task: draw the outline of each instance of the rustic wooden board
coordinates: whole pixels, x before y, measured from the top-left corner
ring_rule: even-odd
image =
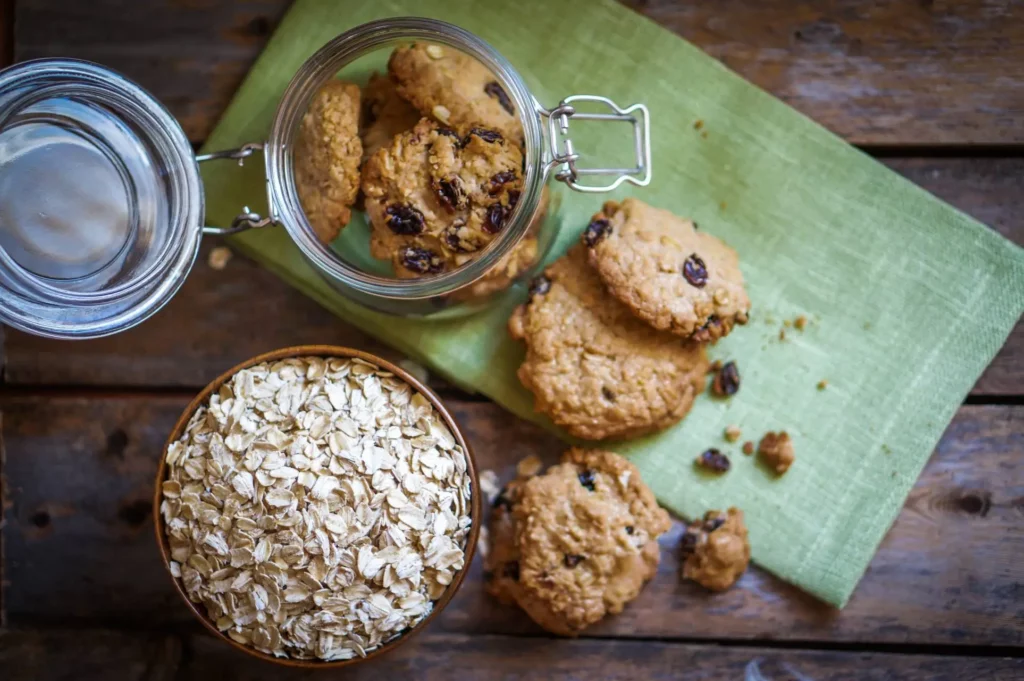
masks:
[[[502,636],[476,636],[425,634],[366,666],[330,672],[287,669],[250,658],[201,633],[173,636],[92,630],[75,631],[17,631],[0,634],[0,663],[7,681],[107,680],[146,681],[209,679],[254,681],[322,678],[350,680],[392,678],[415,678],[427,681],[513,679],[674,679],[694,681],[710,679],[742,679],[773,681],[907,681],[927,678],[936,681],[956,681],[985,678],[989,681],[1014,681],[1024,672],[1024,661],[999,658],[822,651],[779,650],[751,647],[727,647],[659,642],[534,639]]]
[[[1024,5],[1019,0],[894,2],[758,0],[724,0],[712,3],[681,3],[670,0],[627,0],[627,4],[688,39],[753,82],[770,91],[852,142],[863,144],[1024,144],[1024,21]],[[123,72],[154,92],[182,122],[191,139],[203,141],[290,1],[258,0],[246,3],[158,0],[126,6],[121,0],[70,3],[63,0],[18,0],[14,58],[64,56],[91,59]],[[558,21],[557,13],[539,20]]]
[[[399,355],[363,333],[347,325],[245,258],[234,257],[223,271],[213,271],[206,262],[213,242],[207,243],[186,284],[169,306],[138,328],[106,339],[71,343],[41,339],[15,331],[7,332],[5,380],[10,385],[73,385],[201,387],[224,370],[253,355],[281,347],[306,343],[330,343],[360,347],[398,360]],[[886,161],[895,169],[969,213],[986,220],[1010,238],[1024,245],[1024,193],[1020,192],[1019,178],[1024,176],[1024,159],[988,160],[915,159]],[[1024,328],[1019,327],[973,391],[976,395],[1024,393]]]
[[[1024,554],[1021,515],[1024,509],[1024,406],[969,406],[961,409],[847,608],[840,613],[755,568],[732,591],[713,596],[690,584],[680,584],[675,549],[681,529],[678,523],[664,539],[665,555],[657,577],[626,611],[587,632],[596,637],[679,639],[727,639],[1023,646],[1024,567],[1016,557]],[[163,442],[187,396],[114,395],[9,397],[2,402],[9,504],[3,535],[7,553],[5,605],[10,626],[106,625],[151,627],[185,621],[191,616],[172,590],[153,543],[149,506],[152,478]],[[507,417],[492,403],[448,400],[478,456],[480,465],[509,478],[518,459],[535,452],[552,462],[562,449],[556,439],[534,427]],[[482,592],[480,560],[475,561],[463,591],[432,627],[434,632],[538,635],[542,632],[517,610],[498,605]]]

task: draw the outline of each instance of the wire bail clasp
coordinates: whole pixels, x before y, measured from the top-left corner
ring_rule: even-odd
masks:
[[[591,95],[573,95],[562,100],[557,107],[551,110],[540,108],[540,115],[547,117],[547,142],[551,157],[546,166],[546,173],[555,170],[555,177],[577,191],[596,193],[612,191],[625,181],[638,186],[647,186],[651,179],[650,115],[645,105],[636,104],[624,109],[606,97]],[[633,168],[587,168],[577,165],[581,155],[575,150],[572,140],[569,136],[570,120],[588,120],[631,123],[633,129],[635,164]],[[614,113],[590,113],[577,111],[572,102],[594,102],[604,105]],[[597,175],[616,176],[608,185],[588,185],[579,183],[580,177]]]
[[[203,234],[226,236],[253,229],[279,224],[277,217],[264,217],[257,213],[250,210],[248,206],[244,206],[241,213],[236,216],[229,227],[203,226]],[[239,167],[244,166],[244,160],[258,151],[264,151],[264,143],[247,143],[238,148],[213,152],[196,156],[197,164],[209,161],[229,159],[237,160]]]

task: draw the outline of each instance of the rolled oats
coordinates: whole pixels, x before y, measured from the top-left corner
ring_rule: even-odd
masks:
[[[308,357],[263,364],[240,371],[195,412],[181,438],[169,446],[161,509],[171,556],[169,568],[193,602],[201,603],[216,626],[233,640],[271,655],[304,659],[342,660],[365,655],[422,621],[465,564],[465,547],[470,527],[470,485],[466,456],[428,400],[396,376],[362,360]]]

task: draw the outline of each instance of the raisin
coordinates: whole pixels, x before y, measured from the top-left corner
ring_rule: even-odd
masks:
[[[461,147],[463,143],[462,139],[460,137],[456,131],[450,128],[446,127],[438,127],[437,132],[439,134],[448,136],[454,138],[456,141],[456,146]]]
[[[509,97],[499,83],[493,81],[488,83],[484,87],[485,93],[491,97],[497,99],[500,105],[510,114],[514,114],[514,107]]]
[[[700,534],[687,528],[681,538],[680,545],[681,553],[684,558],[694,552],[700,542]]]
[[[695,253],[689,256],[684,263],[682,270],[683,275],[690,284],[698,288],[703,288],[707,281],[708,275],[706,266],[703,260]]]
[[[753,442],[749,441],[745,441],[742,447],[742,452],[746,455],[752,455],[755,450]]]
[[[403,266],[408,269],[419,274],[436,273],[441,272],[444,268],[444,261],[435,253],[428,249],[410,246],[400,250],[400,261]]]
[[[508,206],[509,210],[513,209],[517,204],[521,196],[521,192],[517,190],[510,190],[508,193]]]
[[[518,561],[513,561],[505,564],[503,568],[503,576],[511,579],[518,582],[520,575],[520,566]]]
[[[585,559],[585,556],[577,554],[566,554],[564,558],[564,563],[566,567],[570,568],[574,568],[581,562]]]
[[[633,535],[635,531],[634,527],[630,525],[626,526],[625,525],[625,530],[628,535]]]
[[[595,487],[596,477],[593,471],[588,469],[583,471],[578,474],[579,483],[591,492],[595,491]]]
[[[489,233],[494,234],[501,230],[508,216],[508,209],[500,203],[494,203],[488,209],[486,219],[483,225],[484,229]]]
[[[529,286],[528,293],[531,300],[536,296],[545,294],[551,289],[551,282],[545,275],[539,275],[533,279]]]
[[[712,390],[715,395],[721,397],[725,397],[733,395],[737,392],[740,386],[740,377],[736,363],[732,360],[723,365],[720,371],[716,374],[712,384]]]
[[[458,177],[453,176],[449,179],[440,180],[433,183],[433,189],[440,202],[449,212],[453,212],[458,208],[462,207],[465,197],[461,182]]]
[[[493,143],[501,142],[503,139],[502,135],[497,131],[481,128],[472,128],[463,142],[464,145],[469,143],[469,136],[475,135],[486,142]]]
[[[614,392],[605,386],[602,386],[602,394],[607,401],[612,402],[616,402],[616,396]]]
[[[399,235],[416,235],[422,233],[424,226],[424,217],[420,211],[410,205],[404,204],[394,204],[386,208],[387,220],[387,224],[391,231]]]
[[[702,467],[716,473],[723,473],[728,471],[731,465],[728,457],[719,450],[715,448],[711,448],[702,453],[697,459],[697,464]]]
[[[592,248],[598,244],[612,232],[612,228],[610,222],[604,219],[596,219],[589,224],[582,235],[582,240],[585,245]]]
[[[488,582],[494,579],[494,575],[493,571],[487,570],[486,569],[483,573],[483,579]]]
[[[512,503],[507,494],[507,488],[503,488],[499,494],[495,499],[492,505],[493,509],[502,508],[509,512],[512,510]]]
[[[488,189],[488,194],[492,196],[496,195],[501,192],[502,189],[505,184],[514,181],[516,178],[516,172],[513,170],[504,170],[494,175],[490,180],[490,185]],[[510,197],[510,207],[513,205]]]
[[[703,522],[703,530],[708,533],[714,532],[725,523],[726,519],[723,515],[717,515],[710,518],[706,518]]]

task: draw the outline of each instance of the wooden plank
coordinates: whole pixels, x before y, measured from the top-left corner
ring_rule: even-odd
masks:
[[[367,335],[347,325],[248,260],[234,257],[223,271],[214,271],[207,263],[208,252],[216,242],[207,243],[185,285],[168,307],[138,328],[108,338],[71,343],[37,338],[15,331],[7,332],[5,382],[14,385],[72,385],[201,387],[225,369],[256,354],[281,347],[305,343],[331,343],[359,347],[397,360],[400,356]],[[1020,191],[1019,178],[1024,176],[1024,159],[908,159],[888,162],[892,167],[963,210],[986,220],[1015,242],[1024,245],[1024,194]],[[1024,389],[1024,328],[1019,328],[974,390],[974,394],[1020,394]]]
[[[723,0],[712,3],[681,3],[670,0],[627,0],[627,4],[691,41],[738,72],[856,144],[1020,144],[1024,142],[1024,25],[1019,19],[1024,7],[1019,0],[895,2],[844,0],[796,3],[789,0]],[[249,3],[152,1],[134,4],[129,12],[120,0],[68,3],[63,0],[19,0],[15,47],[17,60],[58,55],[90,59],[118,69],[155,93],[181,121],[194,141],[204,140],[290,0],[259,0]]]
[[[1019,585],[1024,582],[1022,514],[1024,503],[1024,406],[969,406],[961,409],[847,608],[840,613],[757,569],[750,570],[734,590],[716,596],[679,581],[676,548],[681,528],[678,523],[664,539],[664,557],[656,578],[624,613],[588,630],[588,636],[626,638],[719,639],[1024,646],[1024,596]],[[188,396],[50,396],[5,398],[3,412],[10,502],[3,531],[7,552],[7,604],[10,626],[113,623],[117,626],[156,626],[189,620],[190,615],[172,590],[152,541],[148,502],[158,451]],[[510,418],[492,403],[448,400],[483,466],[509,478],[518,459],[535,452],[550,462],[558,456],[562,445],[536,427]],[[541,634],[520,611],[498,605],[483,593],[480,560],[475,561],[462,591],[432,628],[441,633]]]
[[[145,634],[98,630],[81,631],[9,631],[0,633],[0,666],[7,681],[92,681],[107,681],[111,679],[126,681],[159,681],[173,679],[180,663],[182,645],[180,638],[158,634]]]
[[[727,647],[659,642],[576,640],[425,633],[387,655],[364,665],[328,673],[289,669],[247,657],[203,633],[164,637],[126,632],[87,630],[83,631],[17,631],[0,634],[0,661],[8,681],[53,681],[64,679],[105,681],[110,678],[150,681],[159,679],[282,680],[323,677],[356,681],[386,678],[413,678],[429,681],[544,678],[554,681],[576,679],[674,679],[694,681],[710,679],[762,679],[774,681],[906,681],[926,678],[936,681],[957,681],[982,678],[992,681],[1012,681],[1024,673],[1024,661],[1018,659],[856,652],[789,650],[749,647]]]

